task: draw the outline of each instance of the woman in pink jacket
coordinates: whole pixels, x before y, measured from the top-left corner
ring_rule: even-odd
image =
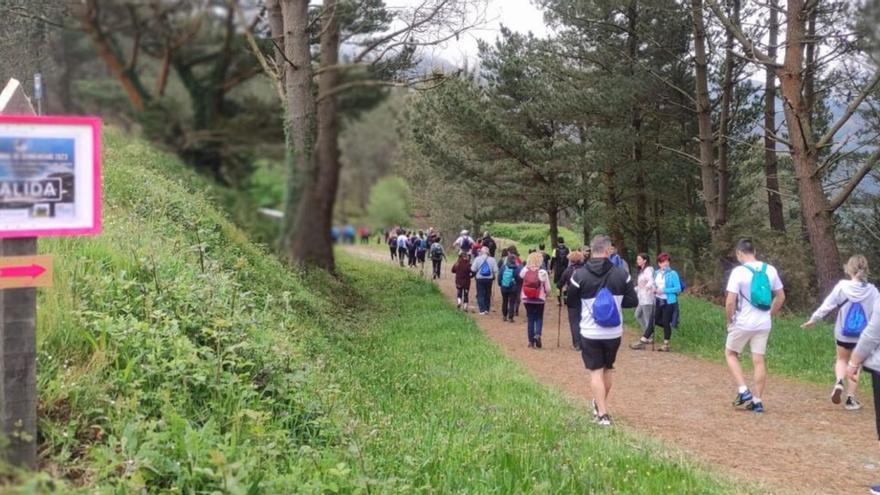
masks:
[[[526,265],[520,273],[522,284],[521,296],[527,312],[527,327],[529,343],[529,348],[542,348],[541,338],[545,303],[547,296],[551,290],[549,273],[541,267],[544,261],[542,252],[533,252],[528,256]]]

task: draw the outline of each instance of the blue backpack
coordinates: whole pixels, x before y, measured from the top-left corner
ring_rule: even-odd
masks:
[[[506,264],[504,267],[501,279],[501,287],[507,289],[508,289],[514,286],[516,278],[516,272],[518,267],[516,265],[512,265]]]
[[[868,321],[866,314],[862,305],[860,302],[852,302],[845,316],[842,329],[842,335],[846,337],[851,337],[855,338],[860,337],[862,331],[866,328]]]
[[[621,316],[616,302],[614,296],[611,292],[605,285],[607,278],[606,274],[606,280],[603,280],[603,284],[597,294],[592,307],[592,313],[594,321],[601,327],[612,328],[617,327],[621,325]]]
[[[491,267],[490,267],[488,262],[488,258],[487,258],[480,267],[479,274],[482,277],[488,277],[492,275]]]

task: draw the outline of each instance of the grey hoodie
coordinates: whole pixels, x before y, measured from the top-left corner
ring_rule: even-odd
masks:
[[[875,305],[880,304],[880,294],[873,284],[847,280],[841,280],[825,299],[822,304],[811,316],[810,321],[819,321],[835,309],[839,307],[834,329],[836,339],[842,342],[855,343],[859,341],[859,337],[847,337],[842,334],[842,329],[845,317],[853,302],[860,302],[869,319]]]
[[[498,271],[498,264],[496,260],[490,256],[482,254],[476,258],[475,258],[471,266],[471,271],[475,274],[475,278],[479,280],[489,279],[490,280],[494,279],[497,275]],[[491,272],[490,276],[480,276],[480,270],[484,262],[488,262],[489,268]]]
[[[880,373],[880,303],[876,303],[873,307],[866,307],[865,310],[869,318],[868,324],[862,333],[857,345],[853,352],[854,357],[862,360],[864,367],[876,373]]]

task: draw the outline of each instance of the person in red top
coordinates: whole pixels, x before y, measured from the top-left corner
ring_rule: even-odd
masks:
[[[452,267],[452,271],[455,275],[455,282],[457,294],[457,307],[466,312],[468,311],[469,293],[472,275],[470,260],[468,253],[461,253],[457,261]]]

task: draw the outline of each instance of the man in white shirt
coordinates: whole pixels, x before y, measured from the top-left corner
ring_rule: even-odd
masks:
[[[733,406],[739,406],[745,404],[747,408],[757,413],[764,412],[762,397],[766,382],[766,368],[764,358],[773,317],[781,308],[785,299],[783,284],[775,268],[756,259],[754,246],[749,239],[741,239],[736,246],[736,256],[741,265],[737,267],[731,272],[727,285],[726,311],[727,323],[726,359],[731,372],[738,386],[738,393]],[[753,298],[752,292],[753,278],[762,273],[766,274],[772,296],[771,304],[763,309],[752,304]],[[747,343],[750,347],[754,369],[754,394],[748,389],[739,358]]]

